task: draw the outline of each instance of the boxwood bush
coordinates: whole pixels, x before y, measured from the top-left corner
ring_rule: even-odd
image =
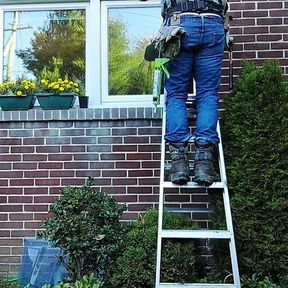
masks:
[[[115,268],[111,279],[112,287],[119,288],[155,288],[157,244],[158,211],[154,209],[150,209],[139,220],[132,223],[130,228],[124,239],[124,248],[121,256],[117,259]],[[198,273],[200,252],[193,240],[176,242],[171,240],[163,243],[161,282],[194,282]],[[166,211],[164,214],[163,227],[167,228],[182,229],[195,229],[196,226],[189,217],[174,213],[170,213]]]
[[[261,67],[247,61],[234,89],[226,102],[226,111],[223,123],[225,152],[229,184],[232,198],[231,202],[238,247],[238,252],[242,274],[251,275],[255,273],[269,278],[275,283],[288,287],[287,276],[288,272],[288,178],[288,88],[282,70],[276,61],[268,60]]]
[[[44,237],[49,240],[56,246],[62,248],[69,257],[68,263],[65,264],[73,276],[74,282],[84,275],[91,273],[96,273],[99,278],[106,280],[110,267],[117,255],[122,244],[122,240],[125,233],[125,226],[120,220],[122,216],[123,212],[126,208],[116,203],[111,196],[104,192],[100,192],[98,188],[92,186],[91,180],[88,184],[81,187],[72,187],[68,186],[63,188],[60,199],[52,204],[50,208],[51,218],[45,219],[42,226],[43,230],[39,236]]]

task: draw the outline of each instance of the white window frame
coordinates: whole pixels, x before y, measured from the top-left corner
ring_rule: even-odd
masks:
[[[57,3],[35,4],[26,4],[0,5],[0,23],[4,24],[4,12],[22,11],[55,10],[84,9],[86,12],[86,37],[85,60],[85,83],[86,95],[89,96],[89,107],[95,108],[108,107],[152,107],[152,95],[108,95],[108,49],[107,45],[108,41],[108,27],[107,23],[108,9],[111,7],[133,7],[137,8],[142,7],[161,7],[160,0],[150,0],[146,1],[134,0],[90,0],[90,2]],[[4,34],[2,29],[0,32],[0,62],[0,83],[3,78],[3,60]],[[160,102],[162,107],[163,101]]]
[[[139,0],[119,1],[101,1],[101,64],[102,88],[101,97],[103,106],[130,107],[152,107],[152,95],[147,94],[143,95],[109,95],[108,86],[108,79],[109,75],[108,66],[109,57],[108,52],[108,12],[109,8],[130,8],[161,7],[160,0],[149,0],[144,2]],[[161,21],[161,15],[159,14],[160,23]]]
[[[78,9],[85,10],[86,17],[86,21],[85,25],[86,29],[85,38],[86,36],[85,61],[85,82],[86,94],[93,97],[89,97],[90,107],[97,106],[100,102],[99,96],[101,92],[100,85],[100,53],[94,53],[100,50],[100,0],[92,0],[90,2],[64,3],[31,4],[4,5],[0,5],[0,23],[4,24],[4,12],[23,11],[54,10],[69,10]],[[3,28],[0,32],[0,83],[3,78],[3,61],[4,33]],[[99,83],[96,86],[91,83]]]

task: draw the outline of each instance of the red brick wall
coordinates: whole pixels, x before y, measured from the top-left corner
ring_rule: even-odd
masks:
[[[268,0],[230,0],[230,13],[234,19],[231,23],[231,35],[234,37],[235,41],[233,56],[234,73],[236,77],[241,69],[241,62],[245,59],[253,59],[255,63],[260,64],[267,59],[275,58],[279,60],[280,64],[283,68],[284,73],[288,76],[288,1]],[[224,62],[223,77],[221,91],[226,92],[228,91],[228,58],[228,53],[226,53]]]
[[[68,185],[83,185],[88,176],[95,178],[95,186],[100,187],[102,191],[109,193],[119,202],[128,204],[128,211],[124,213],[123,220],[136,220],[140,213],[151,207],[157,207],[158,203],[161,129],[162,122],[160,108],[154,115],[151,108],[113,108],[109,109],[72,109],[68,111],[44,111],[40,109],[18,112],[0,112],[0,174],[0,275],[6,276],[15,273],[18,268],[21,252],[23,237],[35,237],[42,220],[48,216],[49,204],[53,203],[59,196],[59,188]],[[166,201],[171,206],[180,208],[179,200],[183,208],[208,208],[208,195],[206,189],[199,189],[193,193],[176,189],[170,189],[167,193]],[[207,214],[195,213],[194,218],[202,227],[207,227]],[[14,117],[15,121],[6,121]]]
[[[48,217],[49,204],[55,201],[59,194],[59,187],[70,185],[83,185],[88,176],[95,177],[95,185],[114,196],[117,201],[128,204],[129,212],[125,213],[124,220],[137,219],[139,211],[143,211],[157,203],[160,146],[161,122],[159,118],[152,119],[146,114],[146,119],[137,119],[137,112],[140,118],[144,118],[144,109],[128,109],[136,115],[129,120],[106,120],[114,117],[113,113],[117,112],[114,118],[119,117],[120,109],[103,109],[100,119],[77,121],[30,121],[0,122],[0,201],[1,205],[0,216],[0,274],[7,276],[17,270],[23,237],[34,237],[42,219]],[[2,112],[1,117],[6,118],[17,115],[13,112]],[[41,109],[35,119],[44,118],[48,112],[42,113]],[[89,114],[101,109],[87,109],[84,119]],[[128,112],[126,108],[124,118],[128,118]],[[23,110],[22,114],[28,116]]]
[[[161,119],[160,113],[154,115],[151,108],[113,108],[111,109],[97,109],[62,111],[42,111],[38,109],[26,112],[0,112],[0,259],[0,275],[8,276],[15,273],[18,268],[24,236],[35,236],[35,232],[39,227],[41,219],[46,218],[49,205],[59,196],[59,187],[66,185],[82,185],[87,176],[95,176],[96,184],[101,190],[110,193],[120,202],[128,203],[129,211],[125,214],[124,219],[135,219],[140,212],[152,206],[157,206],[158,196]],[[231,34],[235,37],[234,58],[235,75],[239,75],[242,59],[252,59],[259,63],[266,59],[278,58],[287,76],[288,74],[288,1],[248,0],[230,0],[231,14],[234,18],[231,24]],[[201,190],[189,195],[184,195],[181,199],[184,207],[189,207],[192,200],[197,207],[207,207],[208,194]],[[226,52],[223,68],[222,91],[225,96],[228,90],[228,56]],[[178,202],[179,190],[175,188],[166,199],[173,203]],[[206,222],[201,222],[203,215],[194,215],[204,227]]]

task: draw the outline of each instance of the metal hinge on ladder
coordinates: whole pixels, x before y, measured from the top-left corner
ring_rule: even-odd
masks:
[[[218,132],[220,140],[219,149],[219,169],[221,181],[213,183],[208,189],[222,189],[223,193],[223,200],[226,220],[227,230],[209,230],[205,229],[201,230],[167,230],[162,228],[163,220],[164,196],[164,189],[174,188],[179,186],[165,180],[165,155],[166,153],[164,136],[166,128],[166,114],[164,110],[163,115],[162,133],[161,156],[160,186],[159,193],[159,210],[158,231],[157,254],[156,281],[155,287],[158,288],[162,287],[165,288],[175,287],[200,288],[212,287],[217,288],[241,288],[235,242],[231,212],[226,176],[223,152],[219,123],[218,124]],[[229,245],[232,268],[233,278],[234,284],[213,284],[191,283],[187,284],[175,283],[161,283],[160,275],[161,269],[162,239],[173,239],[223,239],[229,241]],[[201,186],[194,182],[189,182],[185,185],[181,186],[182,189],[208,188],[204,186]],[[180,208],[178,212],[182,212]]]

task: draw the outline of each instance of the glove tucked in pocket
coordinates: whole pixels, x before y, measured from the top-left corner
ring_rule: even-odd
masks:
[[[156,46],[163,56],[161,57],[170,58],[174,57],[179,54],[180,49],[181,45],[181,40],[182,36],[185,32],[183,28],[178,26],[168,26],[162,25],[155,40],[156,42]]]
[[[183,28],[178,26],[168,26],[162,25],[160,28],[158,33],[155,39],[151,44],[147,46],[145,52],[144,59],[148,61],[154,61],[155,59],[156,58],[160,56],[166,58],[171,58],[175,57],[179,53],[181,45],[181,40],[182,36],[185,32]]]

